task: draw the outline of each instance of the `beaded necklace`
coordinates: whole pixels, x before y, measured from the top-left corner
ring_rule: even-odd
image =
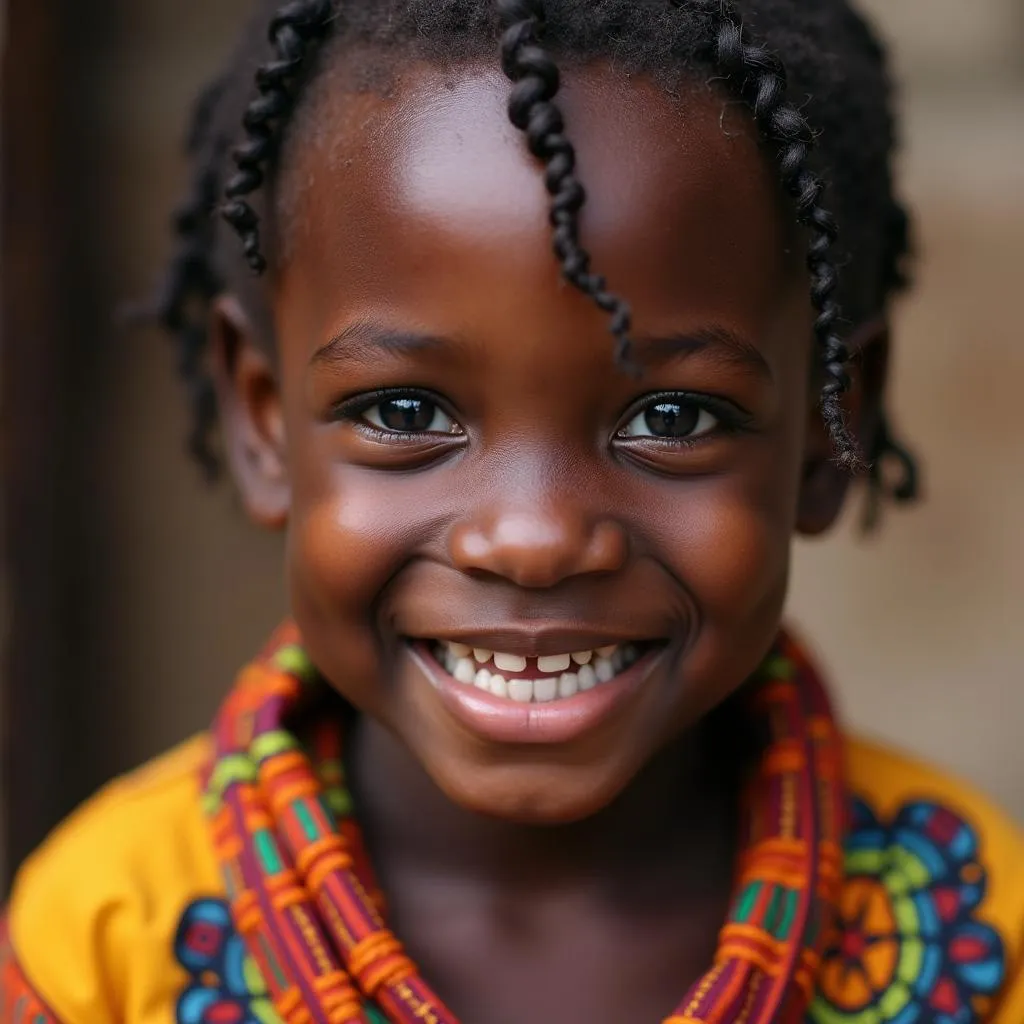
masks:
[[[300,740],[285,725],[326,687],[302,649],[296,626],[285,624],[258,659],[241,672],[214,725],[215,754],[206,774],[204,804],[235,921],[283,1024],[460,1024],[422,977],[384,921],[382,895],[377,891],[342,775],[341,728],[326,715]],[[767,726],[769,741],[745,796],[736,884],[730,916],[721,930],[715,962],[663,1024],[795,1024],[803,1019],[811,999],[842,881],[843,788],[839,737],[822,684],[795,642],[783,635],[748,688],[753,711]]]

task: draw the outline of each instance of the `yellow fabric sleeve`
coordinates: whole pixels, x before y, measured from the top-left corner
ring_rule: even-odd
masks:
[[[101,792],[59,828],[23,868],[15,881],[8,912],[11,946],[28,981],[64,1024],[171,1024],[177,997],[188,978],[174,960],[174,937],[183,908],[194,898],[221,894],[222,886],[200,809],[197,774],[208,750],[207,740],[200,737]]]

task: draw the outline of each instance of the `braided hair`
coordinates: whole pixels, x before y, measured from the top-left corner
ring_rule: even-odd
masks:
[[[550,201],[552,245],[565,279],[607,314],[619,363],[630,366],[631,308],[593,268],[578,226],[587,193],[576,175],[576,156],[556,100],[561,80],[555,55],[581,61],[611,55],[628,70],[650,74],[670,87],[687,75],[703,74],[747,105],[808,239],[807,262],[818,356],[822,372],[821,412],[838,462],[849,469],[861,468],[866,454],[873,509],[882,494],[901,502],[915,498],[918,478],[912,457],[895,439],[884,417],[863,456],[844,419],[841,397],[851,386],[840,305],[857,318],[873,315],[905,284],[904,266],[909,247],[909,219],[893,194],[890,160],[894,140],[889,83],[882,46],[846,0],[551,0],[292,0],[284,3],[257,0],[257,13],[228,70],[202,95],[195,110],[188,148],[194,165],[191,193],[175,219],[178,246],[158,308],[159,319],[178,341],[179,366],[194,412],[189,448],[208,470],[217,466],[212,441],[217,413],[203,363],[208,303],[236,273],[237,259],[217,223],[219,215],[240,241],[245,263],[258,275],[268,267],[263,226],[271,223],[270,187],[309,86],[328,61],[368,46],[382,60],[413,56],[451,62],[497,53],[511,87],[509,117],[541,165]]]

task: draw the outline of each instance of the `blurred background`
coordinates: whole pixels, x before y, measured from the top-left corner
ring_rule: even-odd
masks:
[[[279,542],[247,527],[226,486],[209,491],[181,453],[186,421],[168,346],[159,335],[115,330],[112,310],[151,286],[168,251],[166,219],[184,181],[179,146],[188,102],[222,57],[246,0],[6,0],[3,84],[2,357],[3,526],[7,535],[0,588],[3,629],[5,865],[9,871],[60,816],[105,780],[204,726],[236,670],[283,612]],[[927,465],[926,502],[915,511],[890,513],[879,536],[861,539],[852,513],[838,536],[798,548],[790,616],[814,641],[839,689],[843,710],[859,730],[896,741],[971,778],[1024,821],[1024,423],[1021,297],[1024,290],[1024,7],[1019,0],[868,0],[866,7],[895,46],[905,114],[902,184],[918,216],[921,257],[917,291],[898,309],[893,401],[899,425]]]

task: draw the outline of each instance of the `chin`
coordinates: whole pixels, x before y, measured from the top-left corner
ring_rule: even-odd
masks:
[[[514,824],[541,826],[553,826],[580,822],[602,811],[616,799],[632,780],[633,775],[615,779],[606,773],[578,767],[540,762],[528,765],[514,764],[490,765],[485,768],[462,766],[455,772],[428,770],[435,783],[453,803],[473,813]]]

